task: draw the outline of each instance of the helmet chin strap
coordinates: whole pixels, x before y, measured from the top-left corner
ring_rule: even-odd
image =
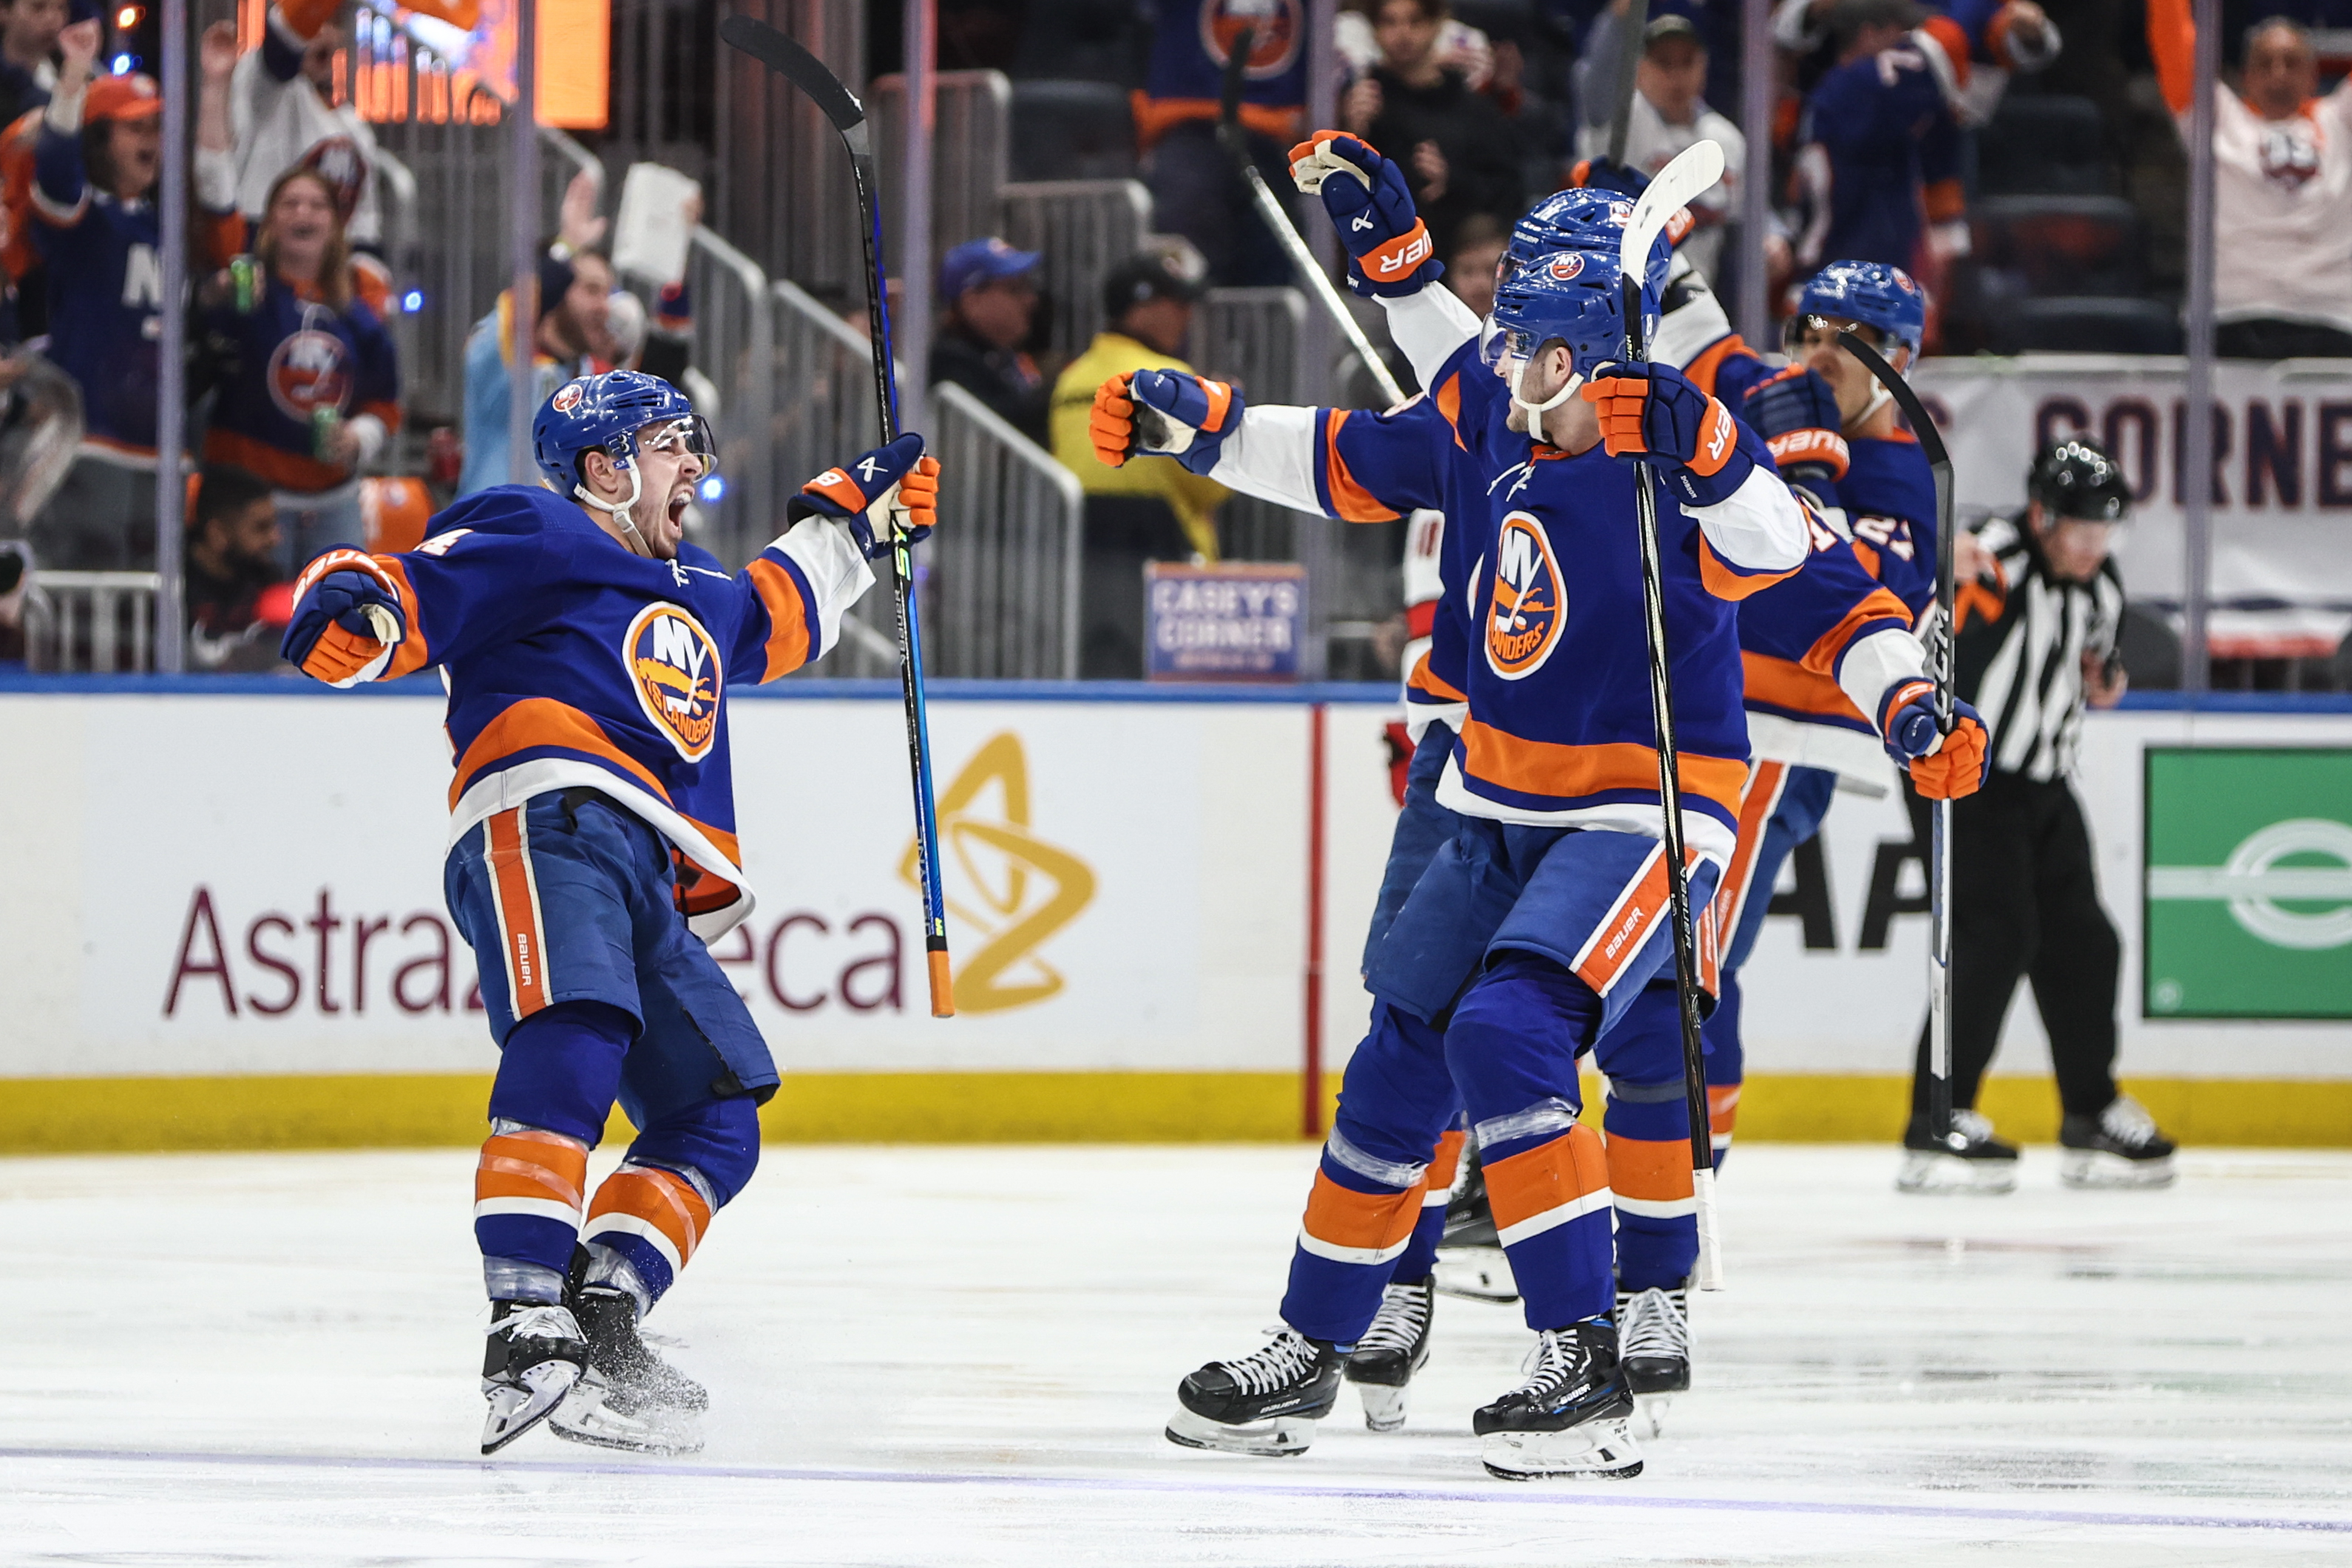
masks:
[[[1524,378],[1532,362],[1532,357],[1520,361],[1510,377],[1509,388],[1512,403],[1528,415],[1528,433],[1533,441],[1540,444],[1547,441],[1542,430],[1542,415],[1565,402],[1580,386],[1584,379],[1581,374],[1571,371],[1566,382],[1555,393],[1539,402],[1530,402],[1523,397],[1521,390]]]
[[[638,465],[633,462],[626,465],[632,486],[627,499],[616,504],[603,501],[583,485],[575,485],[575,496],[587,506],[607,513],[627,535],[627,542],[635,552],[652,559],[653,552],[636,527],[632,515],[633,508],[642,497],[642,476]]]

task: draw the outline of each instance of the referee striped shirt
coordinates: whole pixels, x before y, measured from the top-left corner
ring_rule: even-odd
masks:
[[[2115,648],[2124,607],[2124,590],[2111,557],[2089,582],[2067,581],[2055,577],[2022,519],[1994,519],[1976,536],[1996,564],[1992,580],[1963,584],[1957,597],[1958,694],[1977,708],[1990,733],[1993,768],[2044,782],[2071,773],[2077,751],[2085,701],[2081,665],[2085,651],[2105,661]]]

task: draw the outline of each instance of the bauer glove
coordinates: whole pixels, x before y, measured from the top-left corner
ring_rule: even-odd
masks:
[[[1753,462],[1740,451],[1740,431],[1727,407],[1670,366],[1653,363],[1614,363],[1600,369],[1577,394],[1597,409],[1604,445],[1610,455],[1626,459],[1649,457],[1676,471],[1671,478],[1677,494],[1692,504],[1710,504],[1724,498],[1743,481]]]
[[[1979,713],[1967,702],[1953,700],[1953,729],[1947,735],[1938,728],[1933,683],[1909,678],[1896,683],[1881,703],[1882,729],[1887,750],[1898,764],[1906,766],[1919,794],[1928,800],[1958,799],[1978,791],[1990,771],[1988,736]]]
[[[1434,258],[1433,243],[1417,210],[1402,169],[1358,138],[1341,132],[1319,131],[1290,150],[1291,174],[1300,192],[1318,195],[1350,256],[1349,283],[1358,295],[1409,296],[1443,277],[1444,265]]]
[[[1238,428],[1246,402],[1232,386],[1192,374],[1147,369],[1110,378],[1099,385],[1088,427],[1098,458],[1109,466],[1121,466],[1130,455],[1167,455],[1194,475],[1206,476],[1217,464],[1223,441]]]
[[[795,519],[816,513],[844,521],[860,550],[870,560],[891,554],[900,535],[911,545],[929,538],[937,522],[939,462],[923,455],[923,436],[910,432],[858,457],[844,467],[832,468],[808,482],[788,506],[788,517]]]
[[[1782,476],[1793,486],[1803,486],[1818,501],[1834,504],[1833,485],[1846,474],[1850,449],[1840,432],[1843,420],[1832,390],[1816,371],[1793,364],[1751,388],[1744,399],[1740,416],[1763,440]]]
[[[311,563],[297,585],[297,602],[280,643],[281,657],[315,679],[338,687],[352,686],[378,675],[408,632],[396,591],[379,575],[379,570],[361,552],[337,549]]]

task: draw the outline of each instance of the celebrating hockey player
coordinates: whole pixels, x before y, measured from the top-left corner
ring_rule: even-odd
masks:
[[[648,1349],[637,1327],[757,1164],[760,1106],[780,1078],[748,1010],[705,946],[751,913],[734,822],[724,696],[730,680],[769,681],[823,655],[898,533],[920,539],[934,524],[938,465],[911,434],[809,482],[787,510],[793,525],[736,575],[682,537],[688,504],[715,459],[708,426],[669,382],[625,370],[566,382],[537,413],[532,443],[545,486],[503,485],[470,495],[435,518],[422,545],[400,555],[331,550],[301,573],[283,656],[336,687],[441,667],[456,768],[445,885],[453,917],[478,958],[482,999],[501,1053],[476,1183],[475,1228],[492,1308],[482,1384],[488,1406],[481,1448],[493,1453],[541,1422],[573,1441],[651,1451],[692,1451],[706,1391]],[[639,1133],[622,1165],[589,1197],[586,1165],[616,1100]]]

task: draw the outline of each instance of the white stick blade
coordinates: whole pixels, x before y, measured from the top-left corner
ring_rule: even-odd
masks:
[[[1621,263],[1628,276],[1638,276],[1657,235],[1663,231],[1673,214],[1714,186],[1720,180],[1726,164],[1723,148],[1713,140],[1700,140],[1685,150],[1654,178],[1636,204],[1622,240]]]

